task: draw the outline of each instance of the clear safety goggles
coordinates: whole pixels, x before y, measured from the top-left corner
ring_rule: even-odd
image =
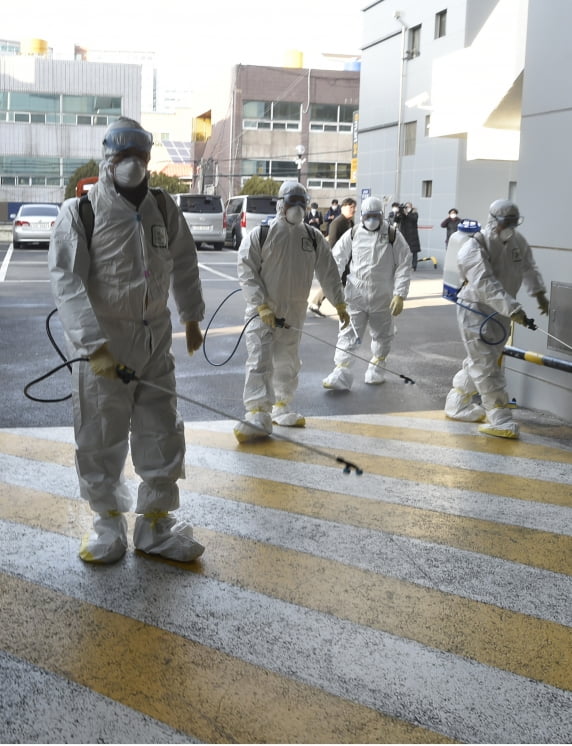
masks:
[[[285,205],[289,207],[294,206],[301,206],[306,208],[307,204],[307,199],[302,195],[293,194],[295,195],[289,195],[284,198]]]
[[[112,153],[118,153],[131,148],[144,152],[150,152],[153,145],[153,139],[152,134],[142,129],[130,128],[111,130],[103,140],[103,144],[106,150]]]
[[[501,227],[505,228],[516,227],[522,224],[524,217],[522,216],[510,215],[505,216],[495,216],[496,221]]]
[[[376,212],[367,212],[361,215],[363,220],[374,219],[381,220],[382,218],[382,213],[378,211]]]

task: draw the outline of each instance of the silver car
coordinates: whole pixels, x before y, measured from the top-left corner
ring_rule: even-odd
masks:
[[[223,250],[226,235],[224,206],[220,197],[215,195],[182,193],[172,195],[183,214],[191,232],[197,248],[201,248],[204,243],[210,245],[216,250]]]
[[[13,248],[16,249],[20,248],[25,244],[49,243],[51,235],[52,228],[59,212],[59,206],[52,204],[30,203],[21,205],[13,221],[12,238]]]

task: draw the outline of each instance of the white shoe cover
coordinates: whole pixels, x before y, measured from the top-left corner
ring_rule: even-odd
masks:
[[[105,515],[97,514],[94,519],[92,532],[83,537],[80,546],[79,555],[82,561],[99,564],[110,564],[116,562],[124,556],[128,545],[127,538],[127,521],[125,515],[121,513],[112,511]]]
[[[353,383],[353,374],[347,366],[337,365],[327,378],[325,378],[322,382],[323,387],[327,389],[338,390],[350,390]]]
[[[485,409],[473,400],[473,394],[467,394],[457,389],[453,388],[449,392],[447,396],[444,410],[447,417],[455,420],[469,422],[483,422],[486,416]]]
[[[385,372],[383,366],[384,359],[386,358],[376,357],[371,359],[365,374],[364,381],[367,384],[371,384],[376,385],[384,383],[385,379]]]
[[[183,562],[189,562],[199,557],[204,551],[204,547],[198,542],[193,539],[193,530],[191,525],[185,522],[178,522],[174,516],[166,512],[159,512],[155,514],[139,515],[136,520],[133,537],[135,548],[145,553],[156,554],[168,559]]]
[[[289,427],[305,427],[305,419],[303,415],[288,410],[286,405],[277,404],[273,407],[272,414],[272,422],[277,425]]]
[[[518,439],[519,437],[520,431],[518,423],[512,422],[508,422],[500,425],[495,425],[488,423],[480,425],[478,429],[481,433],[493,436],[510,439]]]
[[[244,443],[267,437],[272,434],[272,418],[270,412],[260,411],[252,411],[245,414],[244,422],[238,422],[233,431],[239,443]]]

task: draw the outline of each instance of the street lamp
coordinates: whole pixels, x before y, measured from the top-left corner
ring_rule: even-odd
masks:
[[[302,166],[306,159],[302,157],[305,152],[305,147],[301,144],[296,146],[297,159],[296,157],[295,161],[298,172],[298,181],[301,182],[301,172]]]

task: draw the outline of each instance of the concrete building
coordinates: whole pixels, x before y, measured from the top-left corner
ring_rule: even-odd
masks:
[[[202,166],[207,169],[210,178],[216,164],[217,183],[216,191],[226,198],[239,192],[246,180],[255,175],[280,181],[290,178],[300,178],[320,206],[328,206],[332,198],[355,194],[355,182],[351,179],[352,133],[353,114],[358,108],[359,70],[320,70],[302,68],[300,54],[292,67],[270,67],[238,64],[233,70],[229,117],[216,123],[204,153]]]
[[[572,101],[565,77],[572,56],[567,34],[557,32],[572,22],[572,8],[566,0],[451,0],[445,6],[436,0],[379,0],[364,8],[364,38],[361,73],[358,143],[358,194],[381,194],[387,201],[411,201],[418,209],[422,252],[435,255],[442,267],[445,251],[445,231],[439,227],[451,207],[457,207],[461,216],[486,222],[489,204],[496,198],[515,198],[526,220],[522,229],[532,246],[551,297],[550,318],[540,320],[535,302],[522,296],[523,305],[545,331],[562,341],[518,327],[515,331],[513,345],[550,357],[572,361],[572,252],[564,221],[567,205],[570,152],[564,145],[568,138]],[[511,394],[524,406],[547,410],[572,419],[572,376],[567,372],[518,360],[505,362]]]
[[[57,60],[41,55],[0,55],[0,221],[7,220],[16,205],[22,202],[62,202],[67,181],[76,169],[90,160],[100,158],[103,135],[108,124],[121,115],[139,119],[141,112],[141,66]]]

